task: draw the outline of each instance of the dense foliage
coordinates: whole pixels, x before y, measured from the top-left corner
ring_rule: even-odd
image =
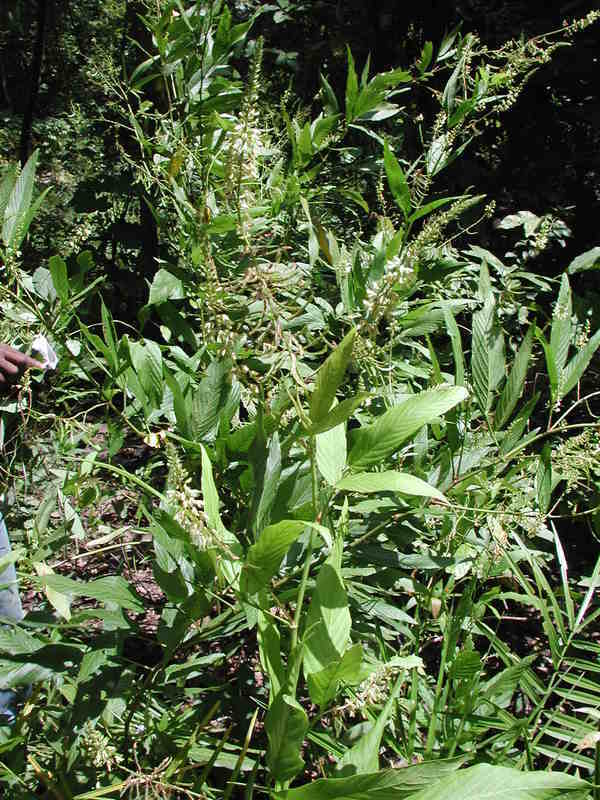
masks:
[[[15,727],[0,729],[0,779],[10,797],[97,798],[400,798],[600,796],[600,604],[600,436],[597,382],[600,328],[593,287],[600,247],[585,247],[561,264],[558,278],[533,268],[570,245],[571,228],[555,207],[497,212],[495,198],[455,180],[471,151],[493,163],[496,132],[538,72],[599,24],[598,11],[553,30],[490,43],[456,25],[434,42],[413,31],[403,42],[405,62],[375,71],[350,40],[332,43],[332,71],[293,76],[300,59],[289,41],[314,24],[307,2],[223,4],[222,0],[85,3],[78,14],[58,1],[39,4],[45,24],[20,2],[5,7],[6,37],[31,64],[45,35],[45,74],[56,82],[35,87],[36,103],[6,113],[0,193],[0,339],[26,350],[41,333],[59,356],[54,373],[27,373],[19,391],[0,407],[4,502],[29,614],[22,624],[0,628],[2,686],[33,687]],[[1,61],[5,101],[11,102],[20,67]],[[47,92],[57,101],[54,113],[40,113]]]

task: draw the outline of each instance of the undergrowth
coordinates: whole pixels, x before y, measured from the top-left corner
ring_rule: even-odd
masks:
[[[570,235],[562,220],[521,211],[496,220],[493,198],[443,195],[444,170],[514,102],[530,74],[597,14],[554,33],[490,52],[472,35],[453,30],[437,45],[427,41],[415,63],[373,76],[348,53],[344,97],[322,75],[318,110],[300,107],[290,90],[276,106],[262,69],[264,42],[251,38],[253,19],[238,23],[220,2],[149,4],[144,22],[154,47],[124,83],[115,68],[105,77],[131,144],[120,151],[137,184],[120,222],[148,207],[157,224],[163,249],[140,306],[121,314],[113,295],[137,274],[124,246],[111,274],[98,267],[112,246],[102,234],[109,212],[99,207],[84,221],[89,250],[54,255],[43,267],[24,263],[21,250],[45,193],[34,199],[37,152],[22,170],[7,165],[0,190],[2,340],[24,348],[41,332],[60,357],[55,374],[30,375],[0,410],[4,503],[29,612],[22,624],[0,629],[2,685],[33,687],[15,727],[1,731],[0,778],[10,797],[99,798],[405,798],[431,800],[453,796],[598,797],[600,644],[597,601],[600,457],[596,353],[600,342],[577,282],[598,264],[598,248],[580,255],[556,282],[531,272],[528,262]],[[477,245],[477,224],[486,217],[522,236],[509,253],[493,253]],[[407,111],[417,88],[437,104],[416,115]],[[246,80],[238,71],[248,56]]]

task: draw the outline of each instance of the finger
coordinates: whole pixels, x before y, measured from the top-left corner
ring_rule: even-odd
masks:
[[[33,368],[35,367],[40,368],[41,366],[40,362],[33,358],[17,350],[11,350],[10,352],[4,354],[5,358],[9,360],[13,364],[17,365],[19,369]]]
[[[0,358],[0,372],[10,375],[15,375],[19,373],[19,368],[5,356]]]

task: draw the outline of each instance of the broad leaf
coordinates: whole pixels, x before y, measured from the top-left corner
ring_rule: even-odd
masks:
[[[277,792],[273,795],[280,800],[372,800],[400,800],[414,794],[423,786],[429,786],[460,767],[464,759],[456,758],[431,761],[402,769],[383,769],[378,772],[356,775],[346,778],[323,778],[295,789],[289,789],[285,792]]]
[[[347,597],[341,573],[341,562],[343,545],[342,538],[337,538],[329,556],[320,569],[306,619],[305,627],[307,632],[304,641],[304,650],[303,667],[305,675],[309,681],[309,688],[314,702],[327,702],[330,698],[316,697],[310,682],[310,676],[323,670],[331,664],[339,662],[349,641],[351,625],[351,620]]]
[[[333,403],[337,390],[341,383],[351,359],[353,346],[356,335],[356,330],[351,330],[337,347],[328,357],[318,370],[314,390],[310,399],[310,418],[313,423],[321,422],[327,415]]]
[[[89,582],[78,581],[62,575],[52,574],[36,578],[39,584],[62,594],[73,597],[89,597],[104,603],[113,603],[122,608],[140,612],[145,609],[140,599],[133,591],[125,579],[119,576],[108,576]]]
[[[219,421],[220,413],[225,408],[231,385],[229,363],[213,361],[208,368],[206,375],[202,380],[193,395],[191,409],[191,423],[194,439],[200,441],[213,438]]]
[[[409,218],[411,207],[411,199],[410,190],[406,178],[402,169],[394,154],[386,141],[384,151],[384,164],[390,190],[395,201],[404,214],[405,218]]]
[[[567,269],[568,273],[571,274],[592,269],[596,269],[600,268],[600,247],[595,247],[576,257],[569,265]]]
[[[254,529],[257,536],[265,527],[269,522],[271,509],[277,493],[282,470],[281,451],[278,434],[276,431],[272,436],[270,442],[263,476],[262,487],[262,492],[258,503],[254,525]]]
[[[163,269],[159,269],[154,276],[150,289],[148,305],[153,305],[162,303],[168,300],[174,300],[183,299],[185,295],[182,280],[167,270]]]
[[[259,609],[257,617],[257,637],[259,648],[259,655],[262,668],[269,678],[270,688],[269,698],[271,702],[279,693],[282,688],[285,678],[285,674],[281,656],[280,633],[271,616]],[[261,597],[259,604],[262,609],[269,602],[265,592],[265,597]]]
[[[346,428],[345,424],[341,424],[315,436],[316,438],[316,459],[319,472],[330,485],[334,485],[339,481],[343,474],[346,464],[347,453],[346,434]]]
[[[338,762],[338,770],[340,777],[368,772],[373,772],[379,769],[379,753],[382,736],[389,718],[392,712],[395,701],[400,689],[401,683],[399,678],[391,691],[388,699],[378,718],[367,733],[363,735],[355,745],[346,752]]]
[[[496,321],[495,306],[495,301],[491,293],[485,301],[483,308],[473,315],[473,320],[471,368],[474,389],[477,400],[482,411],[486,416],[490,409],[493,390],[504,376],[504,341],[502,333]]]
[[[529,364],[532,348],[535,326],[531,325],[516,355],[512,368],[499,399],[495,411],[495,427],[498,431],[503,427],[510,417],[522,393]]]
[[[459,403],[467,399],[468,393],[464,387],[443,386],[430,389],[413,396],[388,410],[373,423],[355,431],[348,460],[350,465],[356,468],[366,467],[375,464],[380,464],[410,438],[424,425],[435,420]]]
[[[572,325],[572,300],[571,291],[567,275],[563,273],[559,294],[554,310],[551,328],[550,345],[559,379],[560,379],[567,360],[571,341]]]
[[[596,351],[600,345],[600,329],[590,339],[584,346],[571,360],[566,366],[563,373],[563,379],[561,383],[561,397],[565,396],[574,388],[581,378]]]
[[[5,209],[2,230],[2,240],[7,247],[14,243],[19,233],[19,229],[30,206],[32,201],[34,182],[39,152],[37,149],[30,157],[22,170],[13,187]]]
[[[435,498],[442,502],[448,502],[444,495],[437,489],[421,479],[410,474],[392,471],[385,471],[380,473],[361,473],[348,476],[337,483],[336,488],[340,490],[361,493],[374,493],[384,491],[397,492],[403,494]]]
[[[50,258],[48,262],[49,270],[52,278],[52,282],[57,295],[63,303],[67,301],[69,294],[69,283],[66,263],[60,256],[56,255]]]
[[[369,392],[362,392],[352,397],[347,399],[336,405],[322,418],[320,422],[310,425],[306,430],[306,434],[311,436],[323,433],[345,422],[364,401],[369,396]]]
[[[422,787],[429,786],[448,774],[455,771],[463,763],[463,759],[431,761],[401,769],[387,769],[372,773],[354,775],[346,778],[330,778],[320,779],[306,785],[273,794],[279,800],[372,800],[400,800],[414,794]]]
[[[411,800],[487,800],[505,800],[509,797],[513,800],[549,800],[556,797],[565,796],[573,792],[583,792],[590,787],[586,782],[565,773],[548,772],[544,771],[524,772],[505,767],[480,764],[462,770],[411,796]]]
[[[310,674],[307,680],[311,699],[322,708],[326,707],[337,695],[340,684],[349,685],[355,685],[361,682],[363,678],[363,650],[362,645],[356,644],[345,651],[343,655],[331,662],[321,670]]]
[[[154,409],[160,408],[164,392],[162,355],[159,345],[150,339],[142,342],[130,343],[129,350],[136,375],[145,394],[151,402]]]
[[[267,763],[271,774],[275,780],[280,782],[292,779],[301,771],[305,764],[300,752],[308,727],[308,719],[306,713],[294,697],[280,693],[269,708],[265,722],[265,728],[269,742],[269,747],[267,753]]]
[[[276,574],[287,551],[292,544],[308,526],[320,533],[327,545],[331,543],[329,531],[321,525],[300,520],[285,520],[267,527],[262,531],[256,543],[249,548],[245,563],[243,567],[240,583],[242,591],[250,594],[254,594],[267,584],[270,579]]]

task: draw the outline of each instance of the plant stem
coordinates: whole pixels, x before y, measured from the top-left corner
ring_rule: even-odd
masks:
[[[313,540],[314,532],[310,531],[304,565],[299,588],[293,624],[290,644],[291,652],[293,652],[298,643],[300,620],[310,569],[312,559],[313,547]],[[316,459],[315,455],[316,447],[316,441],[315,437],[311,437],[310,442],[310,453],[312,484],[312,492],[313,514],[315,521],[318,521],[319,514],[317,506],[318,502],[318,483]]]

